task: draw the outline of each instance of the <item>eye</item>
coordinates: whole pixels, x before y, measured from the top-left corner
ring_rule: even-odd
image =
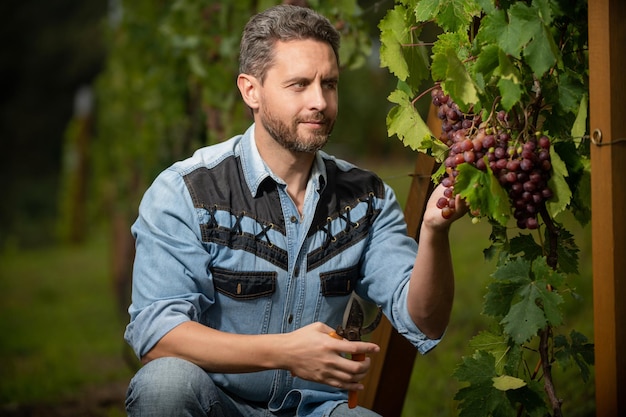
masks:
[[[336,90],[337,88],[338,82],[335,80],[331,80],[324,82],[324,88],[325,88],[329,90]]]
[[[302,80],[298,81],[296,81],[291,84],[290,83],[290,87],[298,89],[302,89],[307,87],[308,83],[306,81]]]

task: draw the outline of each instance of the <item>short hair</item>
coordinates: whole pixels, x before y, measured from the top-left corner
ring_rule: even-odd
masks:
[[[263,82],[268,69],[273,63],[274,56],[273,47],[277,41],[287,41],[312,39],[328,43],[332,47],[339,66],[340,34],[327,18],[308,8],[293,5],[281,4],[268,9],[251,17],[244,29],[240,45],[239,72],[252,75]]]

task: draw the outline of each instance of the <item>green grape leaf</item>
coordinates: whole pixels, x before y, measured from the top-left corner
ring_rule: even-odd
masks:
[[[586,131],[586,126],[588,114],[588,94],[583,94],[581,98],[575,121],[572,127],[571,134],[572,138],[581,138],[585,135]]]
[[[535,74],[540,77],[557,61],[558,52],[551,33],[549,31],[549,22],[551,22],[551,16],[546,14],[549,7],[542,2],[538,8],[534,5],[528,6],[521,2],[516,2],[509,9],[508,14],[501,10],[487,14],[483,20],[477,37],[479,42],[487,44],[495,43],[507,54],[518,59],[522,54]]]
[[[465,66],[458,57],[454,50],[448,49],[446,53],[446,58],[448,62],[446,77],[442,84],[443,88],[459,106],[462,109],[467,109],[469,105],[478,102],[478,93],[473,81]]]
[[[461,31],[466,31],[469,24],[474,16],[478,16],[480,10],[473,0],[442,0],[438,2],[419,2],[416,7],[416,13],[417,17],[426,16],[429,18],[421,21],[434,19],[438,25],[446,31],[452,32]],[[434,3],[430,6],[428,3]]]
[[[481,215],[485,215],[492,218],[502,225],[506,225],[509,218],[510,207],[507,193],[501,186],[491,171],[482,171],[469,164],[464,163],[456,167],[459,173],[455,182],[455,192],[465,199],[472,210],[480,210]]]
[[[537,8],[538,15],[539,17],[545,25],[550,25],[553,20],[552,11],[550,3],[550,0],[533,0],[533,6]]]
[[[542,255],[543,251],[541,245],[537,244],[532,235],[528,234],[521,234],[517,237],[511,239],[510,244],[510,252],[514,255],[520,253],[524,253],[524,258],[531,261]]]
[[[559,107],[565,112],[575,114],[580,113],[584,108],[584,112],[586,115],[587,107],[587,90],[581,83],[577,74],[572,74],[571,71],[566,70],[558,74],[557,86],[556,84],[558,94],[557,95]],[[584,126],[583,129],[578,135],[573,135],[573,137],[582,136],[585,131]]]
[[[505,358],[511,349],[508,345],[508,337],[501,335],[497,335],[488,331],[482,331],[472,338],[469,343],[469,346],[477,350],[488,352],[495,357],[495,368],[497,374],[503,374],[506,363]]]
[[[495,388],[501,391],[505,391],[518,389],[526,386],[526,382],[519,378],[514,377],[507,375],[503,375],[496,377],[492,378],[494,388]]]
[[[386,67],[400,80],[405,81],[409,76],[409,68],[403,52],[403,44],[407,38],[409,26],[406,21],[407,15],[407,9],[400,5],[398,5],[389,11],[381,21],[378,26],[381,34],[380,37],[381,44],[380,49],[380,67]]]
[[[594,364],[594,344],[588,342],[587,337],[573,329],[570,334],[571,345],[565,335],[557,335],[554,337],[555,351],[555,356],[560,367],[567,370],[573,360],[578,367],[582,378],[585,383],[589,381],[590,373],[589,366]]]
[[[482,20],[481,25],[477,34],[477,40],[479,44],[498,44],[499,39],[501,38],[503,29],[507,27],[507,17],[505,11],[501,9],[493,9],[490,13],[486,14]]]
[[[411,46],[403,49],[404,56],[409,69],[409,76],[407,81],[415,90],[419,90],[422,81],[426,79],[430,76],[430,72],[428,51],[424,45],[417,39],[418,31],[414,29],[411,33],[411,38],[408,42]]]
[[[548,27],[542,24],[539,27],[540,33],[534,34],[532,40],[524,49],[523,53],[526,60],[536,76],[539,77],[543,76],[557,61],[557,57],[559,53],[557,45],[556,45]]]
[[[455,395],[454,399],[460,402],[460,417],[483,417],[486,415],[494,415],[506,417],[515,417],[515,411],[511,406],[505,392],[497,389],[493,386],[493,378],[497,376],[495,370],[495,361],[493,356],[486,352],[478,351],[471,357],[465,357],[460,365],[455,371],[454,376],[461,381],[466,381],[471,384],[459,390]]]
[[[557,238],[557,253],[559,270],[565,273],[578,273],[579,257],[578,258],[579,249],[575,242],[574,236],[570,232],[565,229],[561,228]],[[546,239],[548,239],[548,230],[546,230]]]
[[[511,55],[519,57],[521,50],[526,48],[532,39],[542,36],[541,29],[541,21],[538,16],[538,12],[534,7],[530,7],[523,3],[516,2],[509,8],[509,18],[508,27],[503,29],[503,35],[499,43],[502,49]]]
[[[564,275],[561,273],[556,271],[548,265],[545,257],[535,259],[532,263],[531,272],[531,278],[537,282],[542,281],[547,285],[549,285],[555,288],[559,288],[562,286],[565,279]],[[567,231],[563,230],[563,233],[567,233]]]
[[[512,260],[496,269],[493,274],[493,277],[499,280],[505,281],[527,283],[530,278],[531,263],[527,260],[520,258]]]
[[[439,0],[439,9],[434,17],[437,24],[447,31],[453,32],[460,31],[466,31],[474,16],[478,16],[480,9],[474,1],[468,0]],[[429,3],[427,2],[419,2],[422,3]]]
[[[448,76],[450,63],[448,59],[449,53],[457,54],[463,59],[467,58],[467,49],[469,46],[469,40],[465,34],[456,32],[450,33],[442,33],[437,37],[437,41],[433,47],[432,52],[432,64],[431,71],[433,79],[445,81]]]
[[[476,0],[476,2],[479,6],[485,13],[489,14],[493,13],[496,9],[493,0]]]
[[[556,292],[564,280],[564,277],[556,272],[545,263],[545,259],[542,258],[533,263],[533,273],[535,276],[534,287],[537,291],[539,297],[536,301],[543,311],[548,324],[552,326],[557,326],[562,324],[562,313],[559,306],[563,301],[561,295]]]
[[[507,397],[512,404],[523,404],[525,414],[529,417],[544,417],[549,414],[548,408],[544,398],[545,396],[544,385],[542,381],[531,380],[527,382],[526,386],[519,389],[507,391]]]
[[[406,92],[399,89],[391,93],[388,99],[390,102],[398,104],[389,111],[387,118],[388,136],[396,135],[407,146],[415,150],[424,151],[428,148],[428,144],[432,143],[432,133],[415,108]]]
[[[552,217],[555,217],[566,209],[572,198],[572,192],[565,178],[569,175],[566,165],[556,151],[554,146],[552,144],[550,154],[551,154],[552,174],[548,182],[548,186],[552,190],[554,195],[546,204],[548,211]]]
[[[472,357],[463,357],[461,363],[454,372],[454,377],[462,382],[478,383],[487,382],[490,384],[493,377],[497,376],[495,370],[495,358],[489,353],[482,351],[476,351]]]
[[[433,136],[428,137],[424,137],[422,141],[421,146],[418,150],[427,152],[433,157],[434,157],[436,161],[440,163],[444,161],[449,151],[449,147],[442,142],[438,139]],[[445,171],[445,165],[441,164],[439,168],[443,167],[443,169],[440,173],[442,176]],[[437,172],[432,176],[436,178],[435,174],[439,173]]]
[[[518,102],[520,101],[522,94],[521,77],[517,69],[509,57],[500,50],[499,49],[498,56],[499,67],[496,73],[501,76],[497,84],[502,98],[501,103],[504,109],[508,111]]]
[[[546,286],[542,285],[542,282],[538,282],[537,288],[540,295],[543,309],[548,325],[556,327],[563,323],[562,313],[559,305],[563,303],[563,299],[561,295],[554,291],[548,290]]]
[[[483,314],[494,317],[504,317],[509,312],[511,304],[517,292],[521,285],[519,282],[514,282],[507,281],[503,282],[494,282],[488,285],[488,291],[485,296],[485,300],[483,308]]]
[[[491,44],[483,47],[477,57],[476,62],[472,69],[474,75],[481,74],[484,79],[489,79],[494,72],[499,66],[499,61],[500,49],[497,45]]]
[[[591,194],[590,161],[588,157],[584,155],[584,151],[579,144],[578,148],[573,140],[563,140],[554,142],[554,149],[562,160],[566,167],[569,175],[565,179],[573,194],[570,203],[570,209],[578,221],[584,225],[590,221],[591,211],[590,204]]]
[[[538,330],[549,324],[556,326],[562,323],[562,316],[558,305],[562,303],[562,297],[554,291],[550,290],[548,286],[556,287],[563,282],[563,277],[547,266],[544,258],[538,258],[532,265],[532,275],[534,280],[527,279],[524,284],[519,286],[514,296],[518,301],[513,304],[508,312],[501,322],[504,326],[504,331],[518,344],[522,344],[537,334]],[[524,260],[517,260],[522,264],[529,264]]]
[[[530,277],[530,271],[531,265],[529,261],[521,258],[517,258],[499,266],[492,275],[497,280],[488,285],[488,291],[485,297],[485,301],[483,311],[484,314],[494,317],[505,317],[509,312],[514,299],[519,289],[531,282]]]
[[[498,267],[507,263],[509,259],[509,242],[506,229],[506,225],[503,225],[490,218],[488,220],[492,228],[489,238],[491,245],[483,251],[486,260],[491,260],[495,259]]]
[[[416,4],[414,11],[416,18],[418,22],[425,22],[433,20],[437,17],[439,10],[439,2],[433,1],[421,1]]]
[[[520,101],[522,94],[522,90],[519,83],[509,79],[501,78],[497,84],[502,97],[501,103],[503,108],[508,111],[512,109],[514,105]]]
[[[539,295],[535,285],[531,283],[517,291],[523,297],[520,301],[512,305],[507,315],[503,318],[501,322],[504,326],[504,331],[518,344],[522,344],[537,334],[538,330],[544,327],[547,321],[544,313],[541,308],[537,305],[537,299],[539,299]]]

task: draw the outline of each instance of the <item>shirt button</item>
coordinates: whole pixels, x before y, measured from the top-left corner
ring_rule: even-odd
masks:
[[[293,321],[293,316],[291,313],[288,317],[288,322],[290,325]]]
[[[296,223],[298,222],[298,218],[294,215],[292,216],[291,216],[290,220],[292,223]]]
[[[300,270],[298,266],[296,266],[294,270],[294,277],[300,276],[299,275]]]

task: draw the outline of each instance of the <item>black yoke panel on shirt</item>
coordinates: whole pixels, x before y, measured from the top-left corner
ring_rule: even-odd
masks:
[[[207,210],[209,217],[208,223],[200,225],[203,241],[216,243],[234,249],[245,250],[285,270],[288,266],[287,252],[270,241],[267,232],[273,230],[285,235],[285,221],[282,211],[276,182],[268,177],[260,184],[256,196],[252,196],[244,177],[239,158],[233,156],[225,159],[213,168],[201,167],[185,175],[184,180],[195,207]],[[373,209],[374,198],[384,198],[384,185],[381,179],[371,172],[356,168],[345,171],[339,170],[335,162],[331,160],[326,160],[327,180],[321,195],[308,236],[321,232],[326,233],[326,239],[319,248],[313,248],[308,255],[308,270],[314,269],[333,256],[337,255],[367,236],[370,228],[379,211]],[[217,211],[227,211],[235,218],[235,222],[227,227],[218,225],[214,216]],[[255,235],[241,229],[242,218],[250,218],[257,222],[261,232]],[[367,203],[367,213],[358,219],[351,218],[350,210],[361,203]],[[333,235],[330,224],[339,221],[344,229]]]

